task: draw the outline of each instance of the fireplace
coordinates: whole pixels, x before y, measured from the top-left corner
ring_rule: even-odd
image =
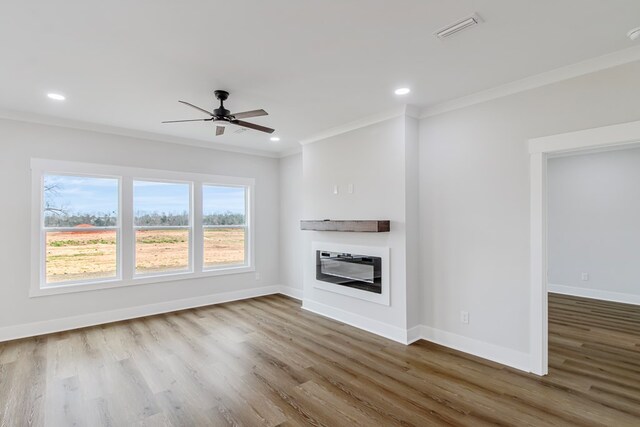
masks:
[[[390,305],[390,270],[389,266],[390,252],[389,247],[366,246],[337,243],[326,241],[316,241],[312,243],[307,273],[315,289],[388,306]],[[330,298],[342,298],[337,295]]]
[[[382,258],[376,256],[339,252],[316,250],[316,280],[322,281],[378,294],[382,294]]]

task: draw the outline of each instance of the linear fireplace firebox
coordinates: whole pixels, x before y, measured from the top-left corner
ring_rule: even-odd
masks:
[[[374,256],[318,250],[316,252],[316,279],[322,281],[353,288],[378,294],[382,294],[382,258]]]

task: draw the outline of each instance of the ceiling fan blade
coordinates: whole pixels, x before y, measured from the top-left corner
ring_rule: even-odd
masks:
[[[198,110],[205,113],[210,116],[214,116],[212,115],[214,114],[204,109],[187,102],[183,101],[177,101],[185,105],[189,106]]]
[[[255,110],[243,112],[235,113],[231,114],[237,119],[241,119],[255,117],[268,115],[268,114],[265,110],[261,109],[257,110]]]
[[[164,121],[161,123],[173,123],[186,122],[205,121],[210,121],[213,119],[211,118],[207,119],[196,119],[180,120]]]
[[[247,122],[239,120],[233,120],[232,123],[240,126],[252,129],[263,132],[270,133],[272,133],[276,130],[274,129],[263,126]]]
[[[225,128],[224,126],[216,126],[216,136],[219,136],[224,134]]]

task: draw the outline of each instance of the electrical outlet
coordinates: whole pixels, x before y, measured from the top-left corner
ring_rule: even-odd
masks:
[[[466,311],[461,311],[460,316],[461,323],[465,324],[469,324],[469,313]]]
[[[584,273],[581,274],[581,280],[584,281],[588,281],[589,279],[589,275],[590,274],[582,272]]]
[[[255,275],[255,280],[258,281],[260,280],[260,273],[256,272]]]
[[[354,185],[352,184],[348,184],[348,192],[349,194],[353,194],[354,192]]]

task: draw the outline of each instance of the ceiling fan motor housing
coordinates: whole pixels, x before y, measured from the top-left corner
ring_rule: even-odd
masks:
[[[228,119],[231,113],[231,112],[223,107],[219,107],[221,108],[214,109],[213,114],[214,112],[214,117],[217,119]]]
[[[229,92],[222,90],[215,90],[214,93],[216,99],[220,100],[220,107],[213,110],[214,115],[216,120],[220,119],[225,120],[230,120],[226,117],[232,113],[229,110],[225,109],[223,104],[225,100],[228,100]]]

